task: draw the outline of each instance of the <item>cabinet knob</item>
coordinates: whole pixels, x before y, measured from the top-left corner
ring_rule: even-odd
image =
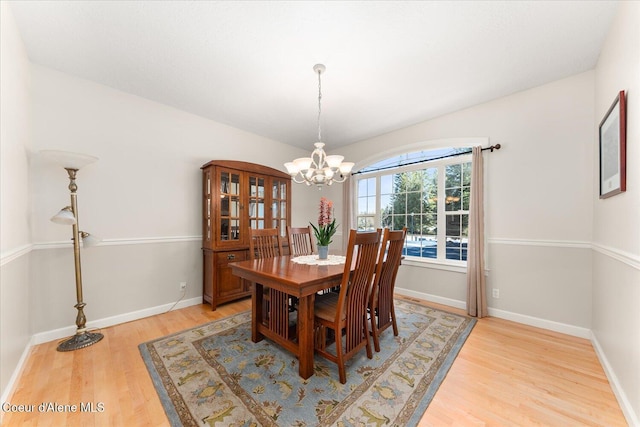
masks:
[[[228,254],[227,257],[228,260],[232,260],[235,259],[235,254]]]

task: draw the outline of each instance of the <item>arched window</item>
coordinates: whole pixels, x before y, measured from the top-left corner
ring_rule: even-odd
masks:
[[[356,222],[359,230],[371,230],[380,227],[388,227],[395,230],[406,226],[408,231],[404,252],[406,257],[425,260],[429,259],[452,263],[467,263],[468,218],[471,170],[471,148],[450,148],[434,150],[414,152],[392,157],[363,168],[356,175]]]

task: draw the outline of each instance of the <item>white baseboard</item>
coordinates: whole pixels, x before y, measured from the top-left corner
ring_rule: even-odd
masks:
[[[590,339],[591,337],[591,333],[590,329],[562,323],[507,311],[489,307],[488,312],[490,316],[512,321],[536,327],[561,333],[581,338]]]
[[[530,316],[493,308],[489,307],[488,312],[490,316],[545,329],[578,337],[587,339],[591,339],[591,331],[588,329]],[[456,300],[396,287],[395,292],[401,295],[417,298],[436,303],[460,309],[466,309],[466,301]]]
[[[186,300],[181,301],[173,307],[174,303],[170,303],[159,306],[149,308],[101,319],[88,322],[86,326],[89,329],[99,329],[143,318],[163,313],[173,308],[174,310],[200,304],[202,303],[202,297],[200,296]],[[35,345],[75,335],[77,327],[75,325],[35,334],[32,339],[32,345]]]
[[[636,414],[632,406],[622,388],[616,375],[604,353],[602,348],[595,335],[591,334],[591,342],[595,350],[597,356],[611,385],[613,391],[629,426],[640,427],[640,414]]]
[[[448,306],[455,308],[462,309],[466,309],[466,302],[456,300],[438,296],[419,292],[402,288],[395,287],[394,292],[400,295],[417,298],[431,302]]]
[[[14,389],[16,383],[21,375],[29,355],[34,344],[32,336],[30,340],[24,349],[15,369],[14,370],[1,397],[0,398],[2,403],[6,402],[10,402],[10,398]],[[0,409],[0,426],[2,423],[3,418],[5,412]]]

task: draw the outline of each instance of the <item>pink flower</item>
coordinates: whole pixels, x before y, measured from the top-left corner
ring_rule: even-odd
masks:
[[[328,200],[324,196],[320,200],[319,217],[318,221],[318,225],[325,226],[331,223],[331,215],[333,206],[333,202]]]
[[[328,246],[332,241],[332,237],[335,233],[338,227],[335,222],[335,218],[332,218],[333,214],[333,202],[323,197],[320,200],[318,223],[317,228],[314,224],[310,224],[313,228],[316,239],[319,246]]]

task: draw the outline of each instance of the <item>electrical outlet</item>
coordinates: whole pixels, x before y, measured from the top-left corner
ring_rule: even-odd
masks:
[[[182,291],[186,289],[187,287],[187,282],[180,282],[179,287],[180,290]]]
[[[495,288],[492,289],[492,294],[493,298],[498,299],[500,298],[499,293],[499,289]]]

